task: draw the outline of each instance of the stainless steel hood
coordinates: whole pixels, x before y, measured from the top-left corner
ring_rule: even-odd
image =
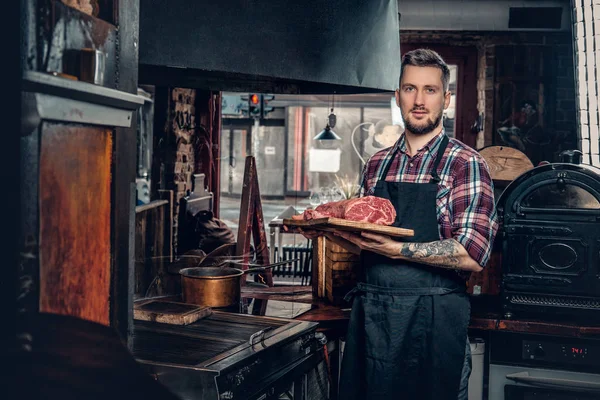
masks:
[[[236,91],[258,91],[276,93],[361,93],[389,91],[397,87],[400,63],[400,50],[397,0],[312,0],[290,1],[228,0],[140,0],[140,38],[139,43],[140,83]]]

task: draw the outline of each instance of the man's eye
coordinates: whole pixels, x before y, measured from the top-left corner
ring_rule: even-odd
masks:
[[[413,90],[413,88],[411,87],[405,87],[404,90],[405,92],[409,92]]]
[[[435,93],[435,89],[429,88],[431,89],[427,89],[427,92],[433,94],[431,93]]]

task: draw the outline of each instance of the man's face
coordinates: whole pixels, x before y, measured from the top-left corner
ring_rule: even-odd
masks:
[[[406,130],[414,134],[421,135],[428,134],[440,126],[443,112],[449,105],[451,95],[449,91],[444,93],[442,78],[442,70],[436,67],[430,67],[406,66],[401,77],[400,87],[396,92],[396,101],[401,110],[402,117],[404,121]]]

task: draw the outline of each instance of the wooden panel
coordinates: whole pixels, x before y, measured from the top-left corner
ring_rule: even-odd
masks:
[[[500,288],[502,277],[502,271],[501,267],[502,259],[502,254],[501,249],[494,249],[486,266],[481,272],[473,273],[471,275],[467,285],[467,293],[475,295],[491,295],[496,296],[500,294]]]
[[[357,273],[360,267],[360,261],[359,256],[351,253],[337,244],[332,242],[328,238],[325,241],[325,259],[324,263],[325,273],[325,292],[328,299],[335,305],[347,305],[343,299],[350,290],[356,286],[357,278]]]
[[[42,129],[40,164],[40,311],[68,315],[104,324],[109,325],[110,264],[111,178],[112,130],[97,127],[71,126],[45,123]]]
[[[165,200],[158,200],[145,205],[136,207],[135,230],[135,267],[134,294],[135,298],[173,294],[179,289],[179,278],[168,273],[167,268],[171,260],[170,249],[171,225],[169,221],[171,204]]]
[[[158,194],[160,198],[169,202],[169,206],[166,211],[166,219],[165,223],[167,231],[165,239],[166,243],[166,247],[167,255],[169,256],[168,261],[172,262],[174,258],[174,224],[175,226],[174,215],[175,208],[174,201],[174,192],[171,190],[158,190]]]
[[[132,301],[133,282],[131,282],[130,274],[134,267],[133,260],[134,232],[134,214],[136,194],[135,190],[137,135],[137,119],[133,118],[131,128],[116,128],[114,143],[114,151],[113,214],[112,241],[113,251],[111,305],[111,324],[131,348],[131,333],[133,328]],[[103,16],[104,11],[108,12],[110,3],[115,4],[114,11],[118,26],[118,46],[114,57],[118,62],[118,78],[114,83],[116,89],[129,93],[137,93],[138,81],[139,0],[118,1],[115,3],[111,0],[100,0],[100,18],[109,18]]]
[[[581,326],[581,323],[566,321],[552,320],[552,317],[545,317],[521,319],[506,319],[500,314],[491,312],[478,314],[472,313],[469,329],[501,331],[562,336],[575,337],[584,337],[597,338],[600,334],[600,327],[592,322],[587,326]]]
[[[312,278],[313,296],[320,298],[325,297],[325,250],[324,248],[325,238],[321,236],[312,241],[313,249],[313,258],[312,262],[313,274]]]
[[[359,260],[359,255],[350,252],[334,242],[331,241],[329,237],[327,239],[328,243],[325,255],[328,260],[333,261],[343,261],[350,262]]]
[[[220,161],[221,119],[221,93],[219,92],[196,90],[196,117],[202,129],[196,130],[196,140],[194,150],[195,165],[194,170],[197,173],[203,173],[206,178],[207,190],[213,193],[212,209],[215,218],[219,218],[220,180]]]

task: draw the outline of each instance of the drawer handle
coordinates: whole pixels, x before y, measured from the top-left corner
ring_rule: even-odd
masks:
[[[506,378],[516,382],[528,384],[536,386],[542,386],[555,388],[576,389],[588,391],[600,391],[600,383],[588,381],[543,377],[534,377],[529,375],[529,372],[525,371],[506,375]]]

